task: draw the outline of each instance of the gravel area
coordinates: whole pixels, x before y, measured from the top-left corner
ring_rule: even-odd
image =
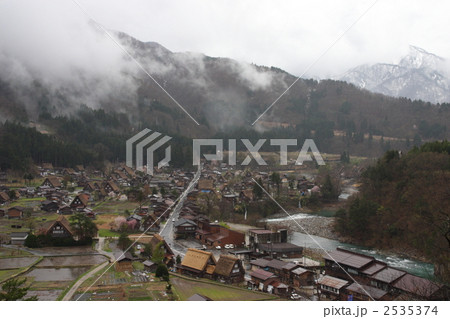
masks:
[[[329,239],[338,240],[338,235],[333,231],[334,227],[334,217],[329,217],[311,216],[307,218],[299,218],[294,220],[296,221],[291,220],[275,221],[268,222],[269,226],[270,224],[277,225],[277,227],[285,227],[291,231],[295,231],[305,233],[305,229],[310,235],[314,235],[327,238]]]

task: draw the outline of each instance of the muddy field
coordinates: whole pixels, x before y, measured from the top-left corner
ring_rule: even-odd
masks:
[[[101,264],[107,260],[106,256],[100,255],[83,255],[79,256],[67,256],[49,257],[45,257],[36,267],[58,267],[77,266],[81,266]]]
[[[62,268],[58,269],[52,268],[35,268],[30,272],[25,275],[28,277],[34,277],[34,281],[40,282],[45,281],[72,281],[82,274],[87,271],[90,267],[78,267],[74,268]]]
[[[37,260],[38,260],[38,257],[17,257],[13,258],[1,258],[0,261],[0,270],[11,269],[26,267],[30,265]]]

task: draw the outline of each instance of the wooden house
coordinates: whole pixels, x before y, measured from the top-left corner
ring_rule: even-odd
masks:
[[[305,269],[301,267],[298,267],[290,271],[291,275],[290,279],[293,286],[293,287],[300,288],[305,286],[309,286],[314,284],[314,274],[312,271]]]
[[[181,218],[174,223],[175,231],[176,238],[184,238],[195,237],[196,232],[197,228],[197,224],[193,221],[188,219],[182,218]]]
[[[59,178],[54,176],[48,176],[44,181],[41,186],[44,186],[57,189],[61,188],[62,186],[61,182]]]
[[[433,282],[427,279],[423,278],[410,274],[406,274],[406,275],[397,280],[393,285],[394,290],[398,293],[403,294],[396,300],[445,300],[444,290],[444,286],[441,284]]]
[[[177,267],[181,273],[186,274],[197,277],[211,277],[213,276],[216,264],[216,261],[212,253],[200,250],[189,248],[186,253],[183,259],[181,265]]]
[[[9,195],[5,192],[0,192],[0,204],[4,204],[10,201],[10,199]]]
[[[320,296],[325,296],[331,300],[345,300],[344,293],[344,288],[349,285],[349,282],[345,280],[326,275],[319,279],[317,283]]]
[[[357,283],[353,283],[344,289],[347,295],[346,300],[361,301],[369,301],[373,300],[378,301],[386,301],[391,299],[389,295],[386,291],[370,286]]]
[[[21,219],[24,217],[24,213],[25,209],[24,207],[17,206],[9,208],[6,212],[5,215],[8,219]]]
[[[59,216],[55,221],[49,221],[48,223],[44,224],[39,233],[42,234],[50,236],[53,238],[74,238],[75,234],[68,220],[63,216]]]
[[[276,275],[270,272],[266,271],[262,269],[256,269],[250,273],[251,280],[247,282],[248,287],[252,289],[257,289],[263,291],[267,291],[267,286],[271,280],[271,279],[276,278]]]
[[[216,265],[214,272],[214,277],[219,280],[221,280],[227,283],[239,283],[244,281],[245,271],[240,260],[236,257],[229,255],[221,255]]]
[[[71,203],[70,206],[71,208],[82,209],[86,208],[88,205],[90,197],[88,194],[79,194],[81,195],[77,195]]]
[[[150,260],[147,260],[143,262],[144,268],[145,271],[154,272],[156,271],[157,265],[157,264]]]
[[[48,212],[57,212],[59,208],[59,206],[58,202],[55,201],[45,200],[41,203],[41,210]]]
[[[354,280],[348,276],[347,273],[351,274],[355,279],[367,277],[365,273],[364,275],[364,270],[375,263],[375,258],[343,249],[337,247],[336,251],[330,252],[323,255],[325,262],[325,272],[329,275],[348,280]],[[345,271],[344,273],[343,268]]]
[[[115,264],[115,270],[118,272],[124,272],[126,271],[131,272],[133,271],[133,267],[132,263],[134,259],[129,251],[125,252],[126,253],[120,252],[116,253],[115,256],[116,261]]]
[[[114,181],[109,181],[105,183],[103,187],[108,194],[112,192],[116,193],[116,194],[120,192],[120,189]]]
[[[223,246],[228,244],[232,244],[236,247],[240,247],[245,245],[245,234],[235,231],[229,229],[221,225],[215,224],[202,225],[204,227],[197,229],[196,234],[196,238],[202,243],[207,245],[211,247]]]
[[[394,268],[388,266],[371,276],[371,286],[387,291],[389,291],[392,289],[395,282],[406,274],[406,272],[401,270],[398,270]]]

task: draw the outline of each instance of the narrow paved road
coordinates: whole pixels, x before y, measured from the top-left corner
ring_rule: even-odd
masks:
[[[71,288],[63,298],[62,300],[65,301],[70,301],[75,293],[82,284],[89,278],[109,264],[109,261],[106,261],[80,278]]]
[[[176,254],[184,256],[187,249],[183,246],[176,243],[174,239],[174,222],[177,221],[185,200],[187,196],[192,190],[195,186],[200,178],[202,168],[200,164],[198,169],[192,180],[180,197],[179,201],[175,207],[170,215],[169,215],[166,223],[160,232],[160,234],[171,247],[172,251]]]
[[[179,201],[169,216],[167,221],[163,228],[160,232],[160,234],[166,241],[171,247],[174,253],[184,256],[185,255],[186,247],[177,244],[174,240],[173,231],[174,229],[173,224],[174,224],[173,220],[177,220],[186,198],[189,193],[197,183],[201,175],[201,166],[200,164],[198,170],[192,180],[186,189],[180,197]],[[73,296],[80,286],[89,278],[99,271],[104,267],[110,263],[107,261],[97,267],[79,279],[72,287],[63,298],[63,301],[67,301],[71,300]],[[101,253],[107,255],[111,258],[113,262],[114,258],[113,253],[109,253],[103,250],[104,242],[104,238],[100,236],[97,250]]]
[[[104,237],[99,237],[99,241],[98,243],[97,250],[98,252],[107,256],[111,259],[110,260],[103,263],[91,271],[86,274],[77,281],[71,288],[63,298],[62,301],[67,301],[71,300],[73,296],[80,286],[88,279],[96,273],[102,269],[111,262],[115,261],[114,260],[114,255],[111,253],[107,252],[103,250],[105,239]]]

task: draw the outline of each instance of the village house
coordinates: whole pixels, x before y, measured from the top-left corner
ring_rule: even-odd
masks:
[[[115,260],[116,258],[115,267],[115,271],[120,272],[124,272],[126,271],[131,272],[133,271],[133,267],[132,263],[134,260],[130,252],[126,251],[128,252],[122,253],[124,252],[119,252],[115,253]]]
[[[176,239],[183,238],[185,239],[190,237],[194,238],[196,233],[197,225],[196,223],[191,220],[181,218],[174,223]]]
[[[28,233],[26,232],[11,232],[10,236],[11,244],[12,245],[24,245],[26,240],[28,236]]]
[[[212,253],[200,250],[189,248],[186,253],[182,261],[181,265],[178,266],[179,271],[183,274],[186,274],[197,277],[211,277],[213,276],[216,264],[216,261]]]
[[[204,225],[203,229],[197,229],[196,234],[196,238],[202,243],[207,245],[211,247],[225,247],[223,246],[231,244],[237,247],[241,247],[245,245],[245,234],[235,231],[229,229],[221,225],[215,224]]]
[[[0,204],[2,204],[2,205],[7,203],[11,200],[10,199],[9,195],[5,192],[0,192]]]
[[[62,187],[62,186],[61,182],[59,178],[54,176],[48,176],[44,181],[41,186],[43,186],[51,188],[58,189]]]
[[[371,276],[371,286],[381,289],[385,291],[390,291],[393,287],[394,282],[406,274],[406,272],[404,271],[395,269],[391,267],[385,267],[385,268]]]
[[[198,191],[203,193],[207,193],[214,192],[214,181],[213,179],[203,178],[201,179],[199,179],[197,187]]]
[[[293,287],[300,288],[305,286],[309,286],[314,284],[314,273],[311,271],[301,267],[298,267],[290,271],[291,276],[290,277],[291,282]]]
[[[160,244],[162,249],[164,253],[164,257],[163,262],[169,267],[171,267],[174,263],[174,256],[175,256],[172,250],[163,237],[158,234],[154,234],[150,241],[150,245],[154,248],[158,245]]]
[[[115,182],[111,181],[107,181],[104,185],[103,187],[104,189],[108,194],[112,192],[116,193],[116,194],[120,192],[120,189]]]
[[[345,300],[344,293],[344,289],[349,283],[348,281],[337,278],[330,276],[326,275],[319,279],[317,284],[318,286],[319,296],[325,296],[331,300]]]
[[[62,215],[72,215],[75,211],[74,209],[67,205],[63,205],[65,206],[61,206],[58,210],[58,213]]]
[[[365,269],[375,263],[375,258],[371,257],[365,255],[352,252],[339,248],[334,251],[323,255],[325,262],[325,272],[329,275],[348,280],[352,280],[343,270],[343,269],[356,279],[361,278],[368,277],[363,273],[364,269]]]
[[[72,238],[74,239],[75,234],[68,220],[63,216],[59,216],[55,221],[50,221],[43,225],[40,231],[39,230],[39,234],[42,234],[47,235],[53,238]]]
[[[362,301],[369,301],[373,300],[380,301],[387,301],[391,299],[389,295],[386,291],[370,286],[357,283],[352,283],[351,285],[345,288],[346,295],[347,295],[345,300]]]
[[[229,255],[221,255],[216,265],[214,272],[214,278],[223,281],[227,283],[239,283],[244,281],[245,270],[244,269],[241,261],[237,258],[233,256]]]
[[[57,212],[59,208],[59,206],[58,202],[49,200],[43,200],[45,201],[41,202],[41,210],[48,212]]]
[[[90,196],[87,194],[79,194],[81,195],[77,195],[72,202],[71,201],[70,207],[76,209],[83,209],[87,207],[89,202]]]
[[[247,233],[248,240],[247,241],[248,245],[254,252],[259,244],[276,243],[287,242],[287,231],[283,230],[277,231],[266,229],[250,229]]]
[[[151,272],[155,272],[157,267],[157,264],[150,260],[147,260],[143,262],[145,272],[146,271]]]
[[[445,297],[443,290],[444,286],[441,284],[433,282],[427,279],[416,276],[408,273],[396,281],[393,285],[395,291],[400,294],[395,300],[443,300]]]
[[[6,212],[5,215],[8,219],[21,219],[24,217],[24,213],[25,209],[24,207],[17,206],[9,208]]]
[[[294,244],[283,242],[279,243],[274,243],[258,244],[256,250],[259,254],[268,256],[271,258],[298,258],[302,257],[303,251],[303,247]]]
[[[276,278],[276,275],[270,272],[266,271],[262,269],[256,269],[250,273],[251,280],[247,282],[248,287],[252,289],[257,289],[261,291],[267,291],[267,287],[272,278]]]
[[[142,231],[151,232],[159,232],[160,228],[160,221],[156,215],[152,213],[144,217],[142,224],[141,222],[141,226],[140,230]]]

